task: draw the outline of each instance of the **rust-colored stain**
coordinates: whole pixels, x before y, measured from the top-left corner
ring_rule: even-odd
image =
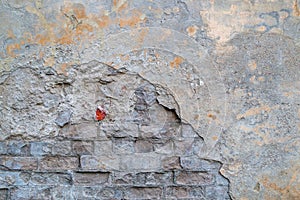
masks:
[[[293,12],[294,16],[300,16],[300,10],[298,6],[298,0],[295,0],[293,6]]]
[[[255,115],[260,114],[262,111],[269,112],[274,108],[272,108],[266,105],[262,105],[264,106],[253,108],[251,108],[242,114],[238,114],[236,118],[237,120],[238,118],[238,120],[246,117]]]
[[[251,71],[255,71],[257,67],[257,65],[255,61],[254,60],[250,60],[252,61],[249,61],[248,66]]]
[[[17,56],[15,51],[21,49],[21,46],[26,43],[31,44],[38,44],[42,46],[60,44],[64,45],[67,44],[71,44],[82,45],[86,40],[90,41],[97,38],[101,34],[103,29],[113,25],[119,25],[120,27],[124,27],[128,26],[132,28],[139,27],[139,25],[145,21],[145,15],[137,10],[130,10],[130,15],[127,13],[119,13],[115,18],[111,18],[108,14],[103,14],[103,12],[99,15],[87,13],[83,4],[66,2],[59,12],[57,13],[55,23],[47,19],[39,8],[27,6],[26,9],[29,13],[35,14],[39,18],[39,23],[36,24],[37,30],[44,29],[34,34],[28,33],[24,33],[22,38],[16,38],[12,30],[8,30],[7,36],[13,39],[19,39],[19,41],[8,45],[6,47],[6,56],[15,57]],[[114,8],[116,12],[126,9],[128,5],[127,1],[123,0],[114,0]],[[141,33],[139,39],[141,42],[146,33]]]
[[[198,29],[200,29],[198,27],[194,25],[195,26],[191,26],[186,29],[186,30],[188,33],[188,35],[193,37],[194,35],[195,37],[195,33],[196,34]]]
[[[10,38],[15,39],[16,37],[12,30],[9,30],[7,34],[7,37]]]
[[[140,24],[144,22],[145,20],[145,15],[142,13],[136,10],[133,10],[130,17],[124,17],[126,16],[119,18],[119,23],[120,27],[124,27],[128,26],[131,27],[135,27]]]
[[[12,57],[14,57],[17,55],[13,52],[16,50],[22,49],[21,48],[21,44],[17,43],[13,43],[15,44],[11,44],[7,45],[6,50],[8,55]]]
[[[183,61],[183,58],[182,58],[178,56],[176,56],[173,61],[170,62],[170,65],[173,69],[174,67],[178,68]]]
[[[108,27],[111,22],[110,18],[108,17],[110,16],[105,16],[105,15],[100,17],[99,19],[97,16],[93,15],[92,18],[92,20],[96,22],[99,27],[99,28],[103,28]]]
[[[299,196],[300,198],[300,184],[298,178],[299,178],[300,170],[299,166],[294,166],[290,168],[290,169],[282,171],[278,174],[279,180],[277,177],[275,178],[264,176],[262,178],[260,182],[264,187],[274,191],[278,193],[282,199],[298,199]],[[290,178],[288,183],[285,185],[279,185],[284,175],[284,180],[288,178]],[[266,196],[266,199],[268,199],[268,196]]]
[[[66,70],[68,66],[68,63],[62,63],[60,66],[60,70],[62,71],[57,73],[64,73],[62,74],[67,75]]]
[[[149,31],[148,27],[147,29],[144,29],[138,30],[138,34],[136,38],[137,40],[137,45],[139,45],[139,46],[143,44],[144,40],[147,35]]]
[[[121,12],[121,11],[126,9],[128,7],[128,3],[127,0],[113,0],[113,11],[117,12]]]
[[[53,66],[55,63],[55,58],[53,57],[48,57],[50,58],[45,58],[44,61],[44,65],[47,66]],[[43,57],[43,55],[40,55],[40,57]]]
[[[212,140],[215,141],[217,141],[218,140],[218,136],[212,136]]]
[[[210,113],[207,115],[207,116],[212,119],[215,120],[216,118],[216,116]]]

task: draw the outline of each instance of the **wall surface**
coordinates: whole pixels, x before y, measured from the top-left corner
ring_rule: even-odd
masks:
[[[158,199],[249,200],[272,199],[295,200],[300,198],[300,4],[297,0],[139,0],[66,0],[62,1],[46,0],[1,0],[0,8],[0,199]],[[94,119],[97,106],[102,106],[107,114],[101,122]]]

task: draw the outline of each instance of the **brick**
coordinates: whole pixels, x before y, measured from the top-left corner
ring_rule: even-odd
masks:
[[[145,153],[152,152],[154,150],[153,145],[150,141],[144,140],[137,140],[134,145],[135,145],[135,152],[140,153]]]
[[[221,164],[219,162],[210,160],[202,159],[196,156],[192,156],[190,157],[180,157],[180,163],[183,169],[188,170],[206,171],[217,171],[221,168]]]
[[[164,170],[168,170],[181,169],[180,162],[180,160],[178,156],[171,156],[173,157],[168,157],[163,159],[162,162],[162,166]]]
[[[79,139],[96,139],[98,134],[98,128],[95,123],[85,122],[87,123],[83,123],[71,125],[67,125],[63,127],[60,133],[60,135],[66,137],[66,138]]]
[[[28,143],[21,141],[9,141],[7,144],[7,154],[15,156],[28,156],[30,153],[30,145]]]
[[[66,173],[56,173],[36,172],[17,172],[4,171],[0,172],[0,182],[2,186],[7,186],[5,187],[11,186],[15,186],[38,185],[42,186],[51,185],[71,185],[72,181],[71,175]]]
[[[102,189],[102,187],[100,186],[93,186],[89,187],[85,186],[73,186],[72,193],[73,200],[74,199],[87,199],[89,200],[96,199],[97,194],[99,194]]]
[[[172,141],[167,141],[167,142],[159,144],[154,145],[155,152],[161,154],[172,154],[174,151],[174,145]]]
[[[57,186],[55,187],[51,187],[51,200],[61,199],[65,200],[72,199],[72,186]]]
[[[97,185],[99,186],[74,186],[72,190],[72,195],[73,199],[91,199],[89,200],[96,199],[125,199],[122,197],[124,197],[123,193],[124,193],[122,188],[115,187],[104,187]]]
[[[128,127],[128,122],[124,121],[119,123],[111,122],[106,122],[102,121],[104,122],[101,125],[101,131],[103,131],[103,134],[108,137],[110,138],[114,137],[115,138],[136,137],[140,136],[139,135],[139,129],[137,125],[129,126]]]
[[[140,172],[136,174],[134,181],[134,185],[142,186],[146,184],[146,174],[148,173]]]
[[[6,188],[0,188],[0,200],[8,200],[8,189]]]
[[[69,141],[58,141],[57,143],[56,141],[52,148],[52,154],[55,155],[60,155],[64,156],[71,155],[71,142]]]
[[[0,155],[8,154],[7,153],[7,147],[6,142],[0,142]]]
[[[117,189],[114,186],[113,188],[109,187],[106,187],[104,188],[98,193],[96,197],[99,197],[101,199],[123,199],[123,193],[122,191]]]
[[[200,185],[198,186],[206,185],[210,185],[214,183],[214,176],[210,174],[203,172],[197,172],[183,171],[179,171],[175,173],[175,183],[181,185]]]
[[[155,186],[164,185],[171,185],[173,182],[173,173],[171,172],[161,173],[155,172],[151,172],[153,173],[146,173],[145,178],[145,185],[151,185]]]
[[[123,185],[128,185],[143,186],[147,185],[148,186],[154,186],[169,185],[173,184],[173,173],[171,172],[144,172],[134,173],[118,172],[114,172],[114,176],[113,181],[114,184]]]
[[[229,200],[232,198],[230,198],[228,193],[229,187],[227,186],[207,186],[205,189],[206,195],[206,199],[223,200]]]
[[[125,191],[125,199],[162,199],[162,189],[158,187],[132,187],[134,188],[129,188],[129,189]]]
[[[37,158],[29,157],[1,157],[0,160],[0,165],[2,165],[10,169],[17,170],[21,169],[24,170],[36,170],[38,166],[38,162]]]
[[[158,154],[150,153],[139,153],[141,154],[128,155],[122,156],[121,159],[121,169],[126,170],[143,170],[141,171],[148,170],[157,170],[160,168],[161,162],[160,156]]]
[[[93,151],[94,147],[94,143],[91,141],[73,141],[72,146],[72,151],[74,154],[81,155],[89,155],[93,154],[94,150]]]
[[[71,185],[72,183],[72,178],[70,174],[66,173],[58,173],[40,172],[34,172],[36,173],[32,173],[30,176],[29,184],[32,185]]]
[[[11,199],[25,200],[32,199],[41,199],[45,200],[60,199],[72,199],[71,194],[71,189],[73,189],[69,186],[55,186],[57,187],[49,186],[34,186],[36,187],[30,186],[24,186],[20,187],[15,187],[10,190]]]
[[[97,185],[101,184],[108,183],[109,179],[109,177],[110,173],[106,172],[76,172],[73,174],[74,180],[74,185]]]
[[[59,156],[61,157],[56,157],[50,156],[52,157],[48,157],[42,158],[39,162],[39,169],[42,170],[68,170],[77,169],[79,165],[79,162],[77,157],[65,157]]]
[[[114,172],[113,183],[114,184],[121,185],[125,185],[134,184],[135,178],[135,174],[131,173],[119,172]]]
[[[187,198],[191,199],[206,200],[205,195],[205,188],[197,186],[197,187],[179,186],[171,186],[166,188],[166,193],[165,191],[166,197],[167,199],[171,198],[180,199],[187,199]]]
[[[30,199],[37,199],[50,200],[51,198],[51,188],[49,187],[15,187],[10,190],[11,199],[25,200]]]
[[[50,155],[52,150],[52,144],[51,144],[47,142],[31,142],[30,145],[30,154],[34,156],[39,156]]]
[[[2,171],[0,171],[0,172],[0,187],[18,186],[27,185],[29,181],[26,177],[22,176],[21,177],[21,172]]]
[[[122,138],[118,138],[114,140],[113,145],[113,149],[114,153],[121,154],[129,154],[134,153],[134,142],[131,140],[126,139]]]
[[[120,158],[117,156],[96,156],[84,155],[80,157],[81,168],[84,170],[119,170],[120,168]]]
[[[108,155],[112,155],[112,151],[113,147],[112,142],[111,140],[107,140],[105,141],[95,141],[95,147],[94,149],[95,155],[102,155],[100,156]]]

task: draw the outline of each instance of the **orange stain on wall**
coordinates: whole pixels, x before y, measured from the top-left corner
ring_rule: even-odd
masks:
[[[7,56],[13,57],[17,56],[15,50],[21,49],[21,46],[26,43],[38,44],[43,46],[48,45],[63,44],[61,45],[70,44],[82,44],[83,41],[87,40],[96,39],[97,33],[101,33],[103,29],[108,27],[111,25],[119,25],[120,27],[124,27],[128,26],[133,28],[138,26],[145,21],[145,15],[137,10],[130,10],[130,16],[123,14],[118,14],[116,18],[112,19],[107,15],[103,15],[103,13],[99,16],[95,14],[87,14],[84,5],[79,3],[74,3],[66,2],[57,15],[55,23],[49,22],[41,11],[34,7],[26,7],[26,10],[30,13],[35,14],[39,19],[39,23],[36,24],[37,30],[44,29],[41,31],[36,33],[35,35],[30,33],[24,34],[22,38],[18,38],[24,41],[21,45],[20,41],[6,46],[6,52]],[[124,10],[129,6],[126,0],[114,0],[113,9],[117,12]],[[16,37],[11,29],[7,34],[11,38],[16,39]],[[140,39],[141,40],[146,36],[142,32]]]
[[[132,16],[128,17],[120,17],[119,19],[119,23],[120,27],[127,27],[125,26],[135,27],[141,23],[143,23],[145,21],[145,17],[144,16],[141,12],[137,11],[132,11]]]
[[[180,57],[176,56],[173,61],[170,62],[170,65],[173,69],[174,67],[178,68],[179,66],[183,61],[184,60]]]

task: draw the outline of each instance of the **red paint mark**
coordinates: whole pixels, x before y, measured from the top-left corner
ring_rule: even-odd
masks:
[[[97,110],[96,111],[96,120],[100,121],[104,119],[106,117],[106,113],[103,107],[102,106],[98,106]]]

